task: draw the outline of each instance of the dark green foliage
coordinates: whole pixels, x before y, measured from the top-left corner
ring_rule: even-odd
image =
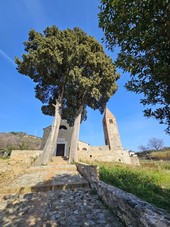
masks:
[[[95,189],[91,189],[89,193],[91,194],[89,195],[97,195],[97,191]]]
[[[115,82],[119,77],[111,60],[104,52],[102,47],[95,38],[88,36],[85,32],[78,28],[68,29],[61,31],[55,26],[51,27],[47,27],[43,33],[36,32],[35,30],[30,30],[28,41],[24,43],[26,54],[23,54],[22,60],[16,58],[16,62],[18,66],[18,71],[22,74],[29,76],[36,84],[35,88],[36,96],[43,104],[42,111],[45,114],[53,116],[55,108],[53,105],[57,99],[61,106],[62,118],[67,119],[70,124],[73,124],[75,118],[83,108],[82,119],[86,119],[86,105],[94,109],[99,109],[101,113],[102,113],[107,102],[117,89],[117,86]]]
[[[16,147],[12,145],[8,145],[6,148],[0,149],[0,156],[5,158],[9,158],[11,154],[12,150],[16,150]]]
[[[28,135],[26,133],[22,132],[15,132],[14,131],[10,132],[11,134],[16,135],[22,135],[20,136]]]
[[[146,117],[154,117],[160,121],[160,123],[164,123],[168,126],[165,132],[170,133],[170,68],[169,64],[170,60],[170,25],[169,21],[170,11],[170,3],[166,0],[152,0],[148,1],[146,0],[142,1],[138,0],[133,1],[127,0],[101,0],[101,4],[99,16],[99,25],[104,32],[106,46],[111,50],[113,50],[114,46],[119,45],[120,49],[116,63],[116,65],[120,67],[125,71],[130,72],[131,76],[131,80],[126,85],[127,90],[137,93],[143,93],[144,97],[140,102],[144,105],[153,105],[156,107],[149,108],[144,111]]]

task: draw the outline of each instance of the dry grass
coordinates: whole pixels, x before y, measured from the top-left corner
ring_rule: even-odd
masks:
[[[160,151],[154,152],[153,152],[150,154],[151,158],[155,159],[156,160],[170,160],[170,150],[166,150],[168,151],[162,151],[158,152]]]

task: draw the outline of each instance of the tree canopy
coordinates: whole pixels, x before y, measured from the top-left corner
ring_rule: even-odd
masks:
[[[103,40],[108,48],[111,50],[117,45],[119,46],[120,50],[115,64],[131,74],[131,80],[126,85],[127,90],[137,93],[141,93],[145,96],[141,100],[142,105],[148,105],[144,112],[146,117],[154,117],[160,121],[160,123],[164,123],[168,126],[165,132],[170,133],[170,68],[169,64],[170,60],[170,24],[169,20],[170,10],[170,3],[166,0],[142,0],[144,1],[136,0],[132,1],[128,0],[101,0],[101,3],[99,17],[99,25],[104,32],[105,36]]]
[[[111,58],[106,55],[100,43],[93,37],[88,35],[79,28],[60,30],[55,26],[45,28],[44,33],[37,32],[34,30],[30,30],[28,41],[24,42],[25,52],[22,56],[22,60],[16,57],[16,62],[18,66],[17,70],[22,74],[30,77],[36,84],[35,89],[36,97],[43,103],[42,110],[43,113],[49,115],[54,115],[55,109],[53,105],[56,99],[60,102],[62,111],[62,117],[68,120],[71,125],[74,121],[75,116],[79,114],[78,113],[81,105],[83,110],[82,118],[86,120],[86,105],[94,109],[99,109],[101,113],[102,113],[107,102],[117,89],[116,81],[119,77],[115,70],[115,67],[112,62]]]
[[[115,70],[115,66],[112,62],[111,58],[106,55],[100,43],[93,37],[89,36],[79,28],[60,30],[55,26],[45,28],[43,34],[32,29],[29,33],[28,41],[24,43],[26,53],[22,55],[22,60],[16,57],[17,68],[18,72],[30,77],[36,84],[35,89],[36,97],[43,103],[42,110],[43,113],[48,115],[55,116],[51,131],[41,156],[37,162],[38,164],[47,163],[56,150],[59,127],[61,118],[66,119],[69,124],[74,126],[70,148],[69,162],[76,160],[76,154],[80,120],[86,119],[86,106],[97,109],[102,113],[103,112],[107,102],[117,89],[116,81],[119,77]]]

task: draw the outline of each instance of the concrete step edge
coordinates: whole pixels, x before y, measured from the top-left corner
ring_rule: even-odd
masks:
[[[36,192],[45,192],[55,190],[63,190],[70,189],[85,188],[89,188],[89,186],[88,182],[84,181],[81,182],[65,184],[45,184],[34,186],[27,187],[27,186],[19,188],[5,188],[0,189],[0,194],[24,194]]]
[[[41,172],[47,171],[48,172],[57,172],[55,173],[62,171],[67,172],[65,173],[74,172],[78,172],[76,168],[47,168],[45,169],[29,169],[24,172],[26,173]]]

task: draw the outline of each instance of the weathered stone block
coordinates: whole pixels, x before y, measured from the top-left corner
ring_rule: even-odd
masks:
[[[99,180],[98,176],[99,170],[96,166],[89,165],[81,163],[78,163],[77,166],[78,171],[86,178],[90,184],[91,188],[96,190],[97,193],[110,208],[114,210],[127,226],[137,226],[142,227],[146,226],[146,227],[150,226],[155,227],[166,227],[170,226],[170,215],[164,210],[156,207],[140,199],[136,196],[130,193],[124,191],[113,186],[111,186]]]

